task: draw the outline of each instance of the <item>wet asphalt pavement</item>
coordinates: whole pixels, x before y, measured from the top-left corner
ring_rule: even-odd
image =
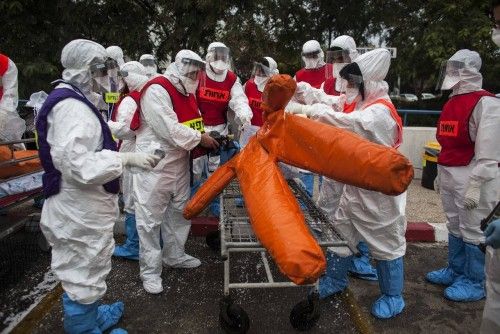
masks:
[[[132,333],[222,333],[219,324],[219,301],[223,293],[223,263],[218,255],[206,246],[203,238],[190,238],[187,247],[188,251],[202,260],[202,267],[190,270],[164,268],[163,276],[165,291],[159,295],[149,295],[143,290],[137,262],[113,259],[113,268],[108,278],[108,291],[103,302],[112,302],[119,299],[125,302],[125,313],[119,325]],[[357,333],[360,326],[349,304],[357,304],[361,310],[362,323],[375,333],[478,333],[484,302],[458,303],[447,301],[442,297],[443,288],[426,283],[423,277],[426,272],[444,265],[446,260],[446,246],[437,244],[409,244],[405,265],[405,291],[406,309],[398,318],[387,320],[375,320],[369,313],[371,304],[379,295],[378,283],[350,278],[350,287],[354,296],[354,303],[343,297],[334,297],[321,303],[321,317],[317,325],[308,333]],[[234,299],[248,314],[250,321],[250,333],[295,333],[289,322],[289,313],[293,306],[306,297],[307,288],[287,288],[283,289],[267,289],[235,290]],[[258,263],[258,255],[238,254],[232,258],[231,280],[243,281],[258,281],[263,278],[264,268]],[[47,315],[37,322],[30,333],[63,333],[61,305],[59,297],[42,311]],[[12,295],[1,293],[0,298],[16,298]],[[41,266],[36,270],[43,272],[45,267]],[[1,305],[5,305],[5,300],[1,300]],[[33,281],[31,285],[39,284]]]

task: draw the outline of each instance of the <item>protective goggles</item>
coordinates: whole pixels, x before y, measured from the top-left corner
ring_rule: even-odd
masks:
[[[181,61],[181,65],[179,71],[181,75],[196,81],[199,77],[202,71],[204,71],[205,67],[205,63],[204,62],[193,59],[187,58],[182,58]]]
[[[302,54],[301,55],[306,58],[318,58],[320,53],[320,50],[315,50],[317,51],[307,52],[302,52]]]
[[[336,63],[351,63],[351,60],[349,55],[349,51],[345,50],[330,50],[326,52],[326,62],[331,64]]]
[[[226,47],[216,47],[210,50],[210,52],[214,54],[213,60],[216,61],[221,60],[225,62],[228,62],[230,55],[230,50]]]
[[[272,73],[271,69],[267,66],[259,62],[254,62],[254,66],[252,72],[252,76],[270,77],[272,74]]]
[[[154,59],[142,59],[144,60],[140,60],[140,62],[143,66],[148,67],[154,67],[156,64]]]
[[[440,67],[440,71],[435,89],[437,91],[450,89],[459,82],[460,82],[463,71],[466,69],[466,65],[463,61],[450,60],[442,62]]]

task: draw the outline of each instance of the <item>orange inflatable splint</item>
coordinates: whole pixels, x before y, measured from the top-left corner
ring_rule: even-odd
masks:
[[[7,165],[0,167],[0,179],[6,179],[12,177],[21,175],[36,171],[41,170],[41,161],[37,158],[32,159],[16,163],[16,164]],[[35,156],[39,153],[35,150],[30,150],[12,151],[9,147],[5,145],[0,145],[0,163],[8,161],[14,159],[20,159]]]
[[[276,75],[269,80],[263,95],[264,125],[241,152],[217,170],[200,188],[184,209],[184,218],[189,219],[200,213],[229,183],[235,176],[238,178],[249,216],[255,234],[274,259],[281,271],[296,284],[305,284],[314,282],[325,271],[326,263],[323,252],[309,231],[303,215],[278,166],[278,160],[357,186],[390,194],[398,194],[406,190],[413,176],[413,169],[411,163],[395,150],[372,143],[349,132],[316,122],[291,115],[285,115],[283,109],[295,91],[296,83],[289,75]],[[338,147],[349,143],[349,148]]]

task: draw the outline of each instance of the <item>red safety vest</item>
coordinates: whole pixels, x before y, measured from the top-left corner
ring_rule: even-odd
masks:
[[[469,121],[475,107],[481,98],[485,96],[495,96],[484,90],[478,91],[451,97],[444,106],[439,118],[437,126],[437,132],[436,137],[441,146],[441,150],[438,159],[438,164],[446,166],[466,166],[470,163],[474,156],[475,143],[471,140],[469,130]]]
[[[298,71],[295,76],[297,82],[301,82],[303,81],[309,83],[312,87],[316,88],[320,88],[321,84],[333,73],[333,68],[332,64],[328,63],[323,66],[319,68],[311,69],[306,69],[304,68]]]
[[[335,96],[339,96],[340,94],[335,88],[336,82],[336,78],[332,77],[328,77],[324,82],[323,87],[324,92],[329,95]]]
[[[120,105],[125,97],[129,96],[133,99],[137,106],[136,110],[134,114],[138,112],[137,110],[140,108],[140,102],[141,92],[139,91],[131,91],[130,93],[121,97],[114,107],[111,116],[111,120],[115,122],[116,122],[118,115],[118,110]]]
[[[379,99],[365,106],[363,110],[364,110],[370,106],[377,104],[382,104],[386,106],[390,111],[391,117],[393,118],[397,125],[397,136],[395,144],[392,147],[397,148],[401,145],[403,137],[402,138],[403,132],[403,126],[401,118],[397,112],[397,111],[394,105],[390,101],[383,99]]]
[[[249,101],[249,104],[253,114],[253,116],[251,120],[251,124],[259,127],[263,125],[263,111],[261,107],[262,101],[262,92],[259,91],[253,79],[251,79],[246,82],[245,87],[245,93]]]
[[[201,78],[196,93],[196,97],[198,102],[198,106],[202,116],[205,125],[214,126],[227,123],[227,112],[230,99],[230,92],[238,77],[232,72],[228,70],[225,80],[221,82],[214,81],[207,76],[205,72]]]
[[[2,54],[0,54],[0,77],[3,77],[6,72],[7,72],[9,65],[9,58],[6,56]],[[1,80],[0,81],[0,100],[2,99],[3,95],[3,86]]]
[[[197,130],[203,130],[203,122],[200,114],[198,108],[195,96],[192,93],[186,96],[179,92],[169,80],[163,76],[159,76],[148,81],[141,91],[141,97],[150,85],[156,84],[159,85],[165,89],[171,98],[173,109],[177,116],[178,122]],[[130,127],[133,130],[137,130],[140,126],[140,108],[138,108],[131,122]]]

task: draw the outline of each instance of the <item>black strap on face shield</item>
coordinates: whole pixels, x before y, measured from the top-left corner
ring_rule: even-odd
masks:
[[[364,85],[362,78],[362,74],[360,69],[357,63],[353,61],[353,63],[348,64],[340,70],[339,75],[350,83],[356,85],[356,86],[359,90],[363,100],[364,100],[365,96]],[[357,79],[353,79],[356,78],[360,78],[361,80]]]

